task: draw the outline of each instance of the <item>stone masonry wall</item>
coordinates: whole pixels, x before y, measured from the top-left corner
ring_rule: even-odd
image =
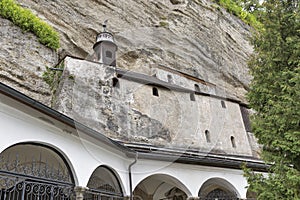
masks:
[[[241,115],[239,104],[228,101],[224,101],[225,109],[222,105],[221,100],[210,96],[195,95],[195,101],[191,100],[190,93],[175,91],[160,87],[142,84],[134,81],[118,78],[118,83],[113,87],[113,78],[116,78],[116,72],[114,68],[91,62],[67,57],[65,60],[65,69],[61,78],[60,87],[57,91],[56,102],[54,108],[82,123],[114,139],[123,141],[123,142],[148,144],[164,147],[188,148],[206,152],[211,152],[225,154],[243,155],[252,156],[251,150]],[[158,92],[158,96],[153,95],[153,87],[157,88]],[[210,138],[208,142],[205,134],[208,130]],[[232,146],[231,137],[234,137],[235,147]]]

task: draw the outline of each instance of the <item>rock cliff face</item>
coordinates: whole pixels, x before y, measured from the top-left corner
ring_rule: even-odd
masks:
[[[51,25],[59,32],[61,39],[61,47],[58,52],[54,52],[40,45],[31,33],[23,33],[9,21],[0,18],[1,37],[0,42],[1,47],[0,58],[1,81],[6,83],[44,103],[50,105],[50,92],[48,86],[41,80],[41,75],[46,66],[53,66],[61,58],[67,54],[87,59],[93,52],[92,48],[97,33],[102,30],[101,23],[108,18],[108,30],[114,34],[119,49],[118,53],[117,66],[151,75],[152,69],[158,66],[164,66],[178,70],[215,84],[224,90],[224,94],[245,101],[244,96],[250,79],[246,66],[247,59],[252,52],[252,48],[248,40],[249,34],[249,27],[209,0],[165,0],[161,1],[147,0],[123,0],[119,1],[107,0],[75,0],[71,1],[65,0],[17,0],[21,5],[28,8]]]
[[[30,33],[24,33],[17,27],[13,25],[13,23],[5,19],[0,18],[0,81],[45,104],[49,104],[51,97],[49,86],[41,78],[46,66],[53,66],[57,61],[57,54],[39,43],[34,35]]]

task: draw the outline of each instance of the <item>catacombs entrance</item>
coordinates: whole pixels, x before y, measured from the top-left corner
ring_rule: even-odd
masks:
[[[63,157],[55,150],[46,146],[37,144],[18,144],[5,149],[0,155],[0,199],[3,200],[67,200],[75,198],[73,191],[74,187],[74,180],[69,167]]]
[[[134,200],[157,200],[155,199],[164,200],[183,200],[187,199],[188,195],[190,195],[187,188],[178,180],[175,178],[168,175],[162,174],[155,174],[157,175],[153,175],[146,178],[138,184],[134,190],[133,195],[134,193]]]
[[[122,190],[121,185],[117,177],[113,171],[107,167],[103,166],[99,166],[93,173],[90,178],[87,186],[90,190],[86,191],[84,199],[87,200],[101,200],[123,200],[123,194]]]

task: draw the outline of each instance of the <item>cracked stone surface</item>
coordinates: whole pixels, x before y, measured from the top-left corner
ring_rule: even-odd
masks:
[[[249,43],[250,28],[237,18],[231,15],[210,0],[167,0],[160,1],[148,0],[123,0],[119,1],[107,0],[102,1],[94,0],[75,0],[71,1],[65,0],[58,1],[38,0],[17,0],[22,6],[30,9],[38,16],[46,21],[58,31],[61,39],[61,47],[58,52],[54,52],[40,45],[34,35],[20,31],[6,20],[1,19],[1,54],[1,80],[44,103],[50,105],[50,91],[40,78],[45,66],[53,66],[66,54],[82,58],[88,58],[93,52],[92,47],[98,32],[102,30],[101,23],[108,18],[108,30],[114,34],[119,49],[117,63],[118,67],[150,74],[152,68],[160,65],[175,69],[215,84],[223,88],[224,93],[237,98],[245,102],[245,95],[250,79],[246,65],[246,61],[252,52],[252,47]],[[24,81],[16,76],[21,73]],[[23,44],[25,48],[20,48]]]

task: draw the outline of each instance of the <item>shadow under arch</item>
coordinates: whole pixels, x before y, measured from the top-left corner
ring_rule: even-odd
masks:
[[[112,197],[115,199],[123,199],[124,197],[124,187],[118,174],[114,169],[106,165],[100,165],[95,169],[91,175],[87,184],[88,190],[85,195],[86,200],[87,199],[102,199],[104,200],[109,199]]]
[[[204,200],[207,199],[218,199],[235,200],[240,197],[240,195],[236,188],[228,181],[227,180],[223,178],[215,177],[216,178],[211,178],[205,181],[201,187],[198,193],[199,198]]]
[[[43,148],[46,148],[52,151],[60,157],[69,173],[71,175],[72,183],[74,183],[74,185],[78,185],[78,179],[74,168],[72,163],[69,158],[67,154],[64,152],[58,147],[50,143],[45,142],[41,141],[21,141],[23,142],[18,142],[14,144],[9,145],[1,152],[0,153],[0,160],[1,158],[1,154],[3,158],[3,153],[9,149],[13,148],[16,146],[23,145],[27,145],[25,148],[29,147],[30,145]],[[21,152],[23,151],[19,151],[17,152]],[[32,154],[31,157],[32,158],[33,158]],[[11,156],[13,156],[12,154]]]
[[[159,199],[173,199],[180,200],[187,199],[188,196],[191,196],[191,192],[189,190],[181,181],[174,177],[170,175],[166,174],[154,174],[145,178],[141,181],[139,183],[135,188],[133,192],[134,199],[138,200]]]
[[[0,191],[1,199],[11,198],[12,197],[17,196],[23,199],[30,199],[31,196],[35,196],[39,199],[51,199],[55,200],[60,198],[67,199],[72,199],[73,191],[75,184],[74,177],[66,157],[61,154],[56,148],[43,144],[35,142],[25,142],[23,143],[17,143],[8,147],[0,153],[0,179],[1,183]]]

